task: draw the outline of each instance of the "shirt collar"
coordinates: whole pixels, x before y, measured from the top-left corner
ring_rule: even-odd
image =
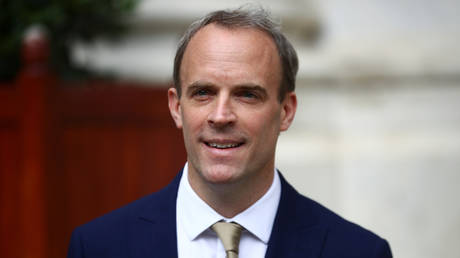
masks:
[[[193,240],[212,225],[222,219],[222,217],[200,198],[191,187],[188,180],[188,163],[184,167],[182,176],[179,184],[176,209],[178,218],[184,229],[187,236],[190,240]]]
[[[186,234],[190,240],[193,240],[215,223],[221,220],[237,222],[267,245],[270,236],[279,202],[281,193],[281,185],[278,173],[275,169],[274,174],[274,179],[268,191],[257,201],[247,209],[232,218],[226,218],[220,215],[200,198],[191,187],[188,180],[188,164],[185,164],[182,177],[180,181],[177,200],[177,206],[178,218],[183,226]]]

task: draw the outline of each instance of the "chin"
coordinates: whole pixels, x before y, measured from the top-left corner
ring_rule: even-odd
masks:
[[[235,167],[226,165],[219,164],[217,165],[210,166],[204,171],[203,172],[203,176],[205,179],[207,181],[214,184],[222,184],[231,183],[236,181],[239,174],[240,175],[241,174],[239,169]]]

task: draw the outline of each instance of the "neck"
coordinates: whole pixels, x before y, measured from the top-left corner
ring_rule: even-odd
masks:
[[[274,172],[274,167],[266,173],[260,174],[252,180],[245,179],[240,182],[222,183],[214,183],[206,181],[197,173],[192,170],[192,172],[189,166],[188,180],[192,188],[199,197],[218,213],[224,217],[231,218],[247,209],[263,196],[268,190],[273,182]],[[260,178],[262,174],[264,178]]]

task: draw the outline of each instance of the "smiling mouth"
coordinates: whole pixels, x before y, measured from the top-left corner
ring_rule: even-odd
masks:
[[[225,149],[236,148],[244,144],[242,143],[219,143],[205,142],[206,145],[213,148],[220,149]]]

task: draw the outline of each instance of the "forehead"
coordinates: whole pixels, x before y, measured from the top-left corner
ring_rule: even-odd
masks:
[[[239,72],[239,76],[252,75],[261,79],[268,79],[279,80],[281,71],[280,66],[280,60],[276,46],[272,39],[266,32],[252,28],[227,28],[220,25],[213,24],[209,24],[198,31],[191,39],[185,51],[180,70],[182,85],[186,85],[191,82],[183,81],[190,79],[194,76],[198,76],[202,72],[208,72],[207,75],[234,75]],[[214,69],[214,71],[209,71],[209,69]]]

